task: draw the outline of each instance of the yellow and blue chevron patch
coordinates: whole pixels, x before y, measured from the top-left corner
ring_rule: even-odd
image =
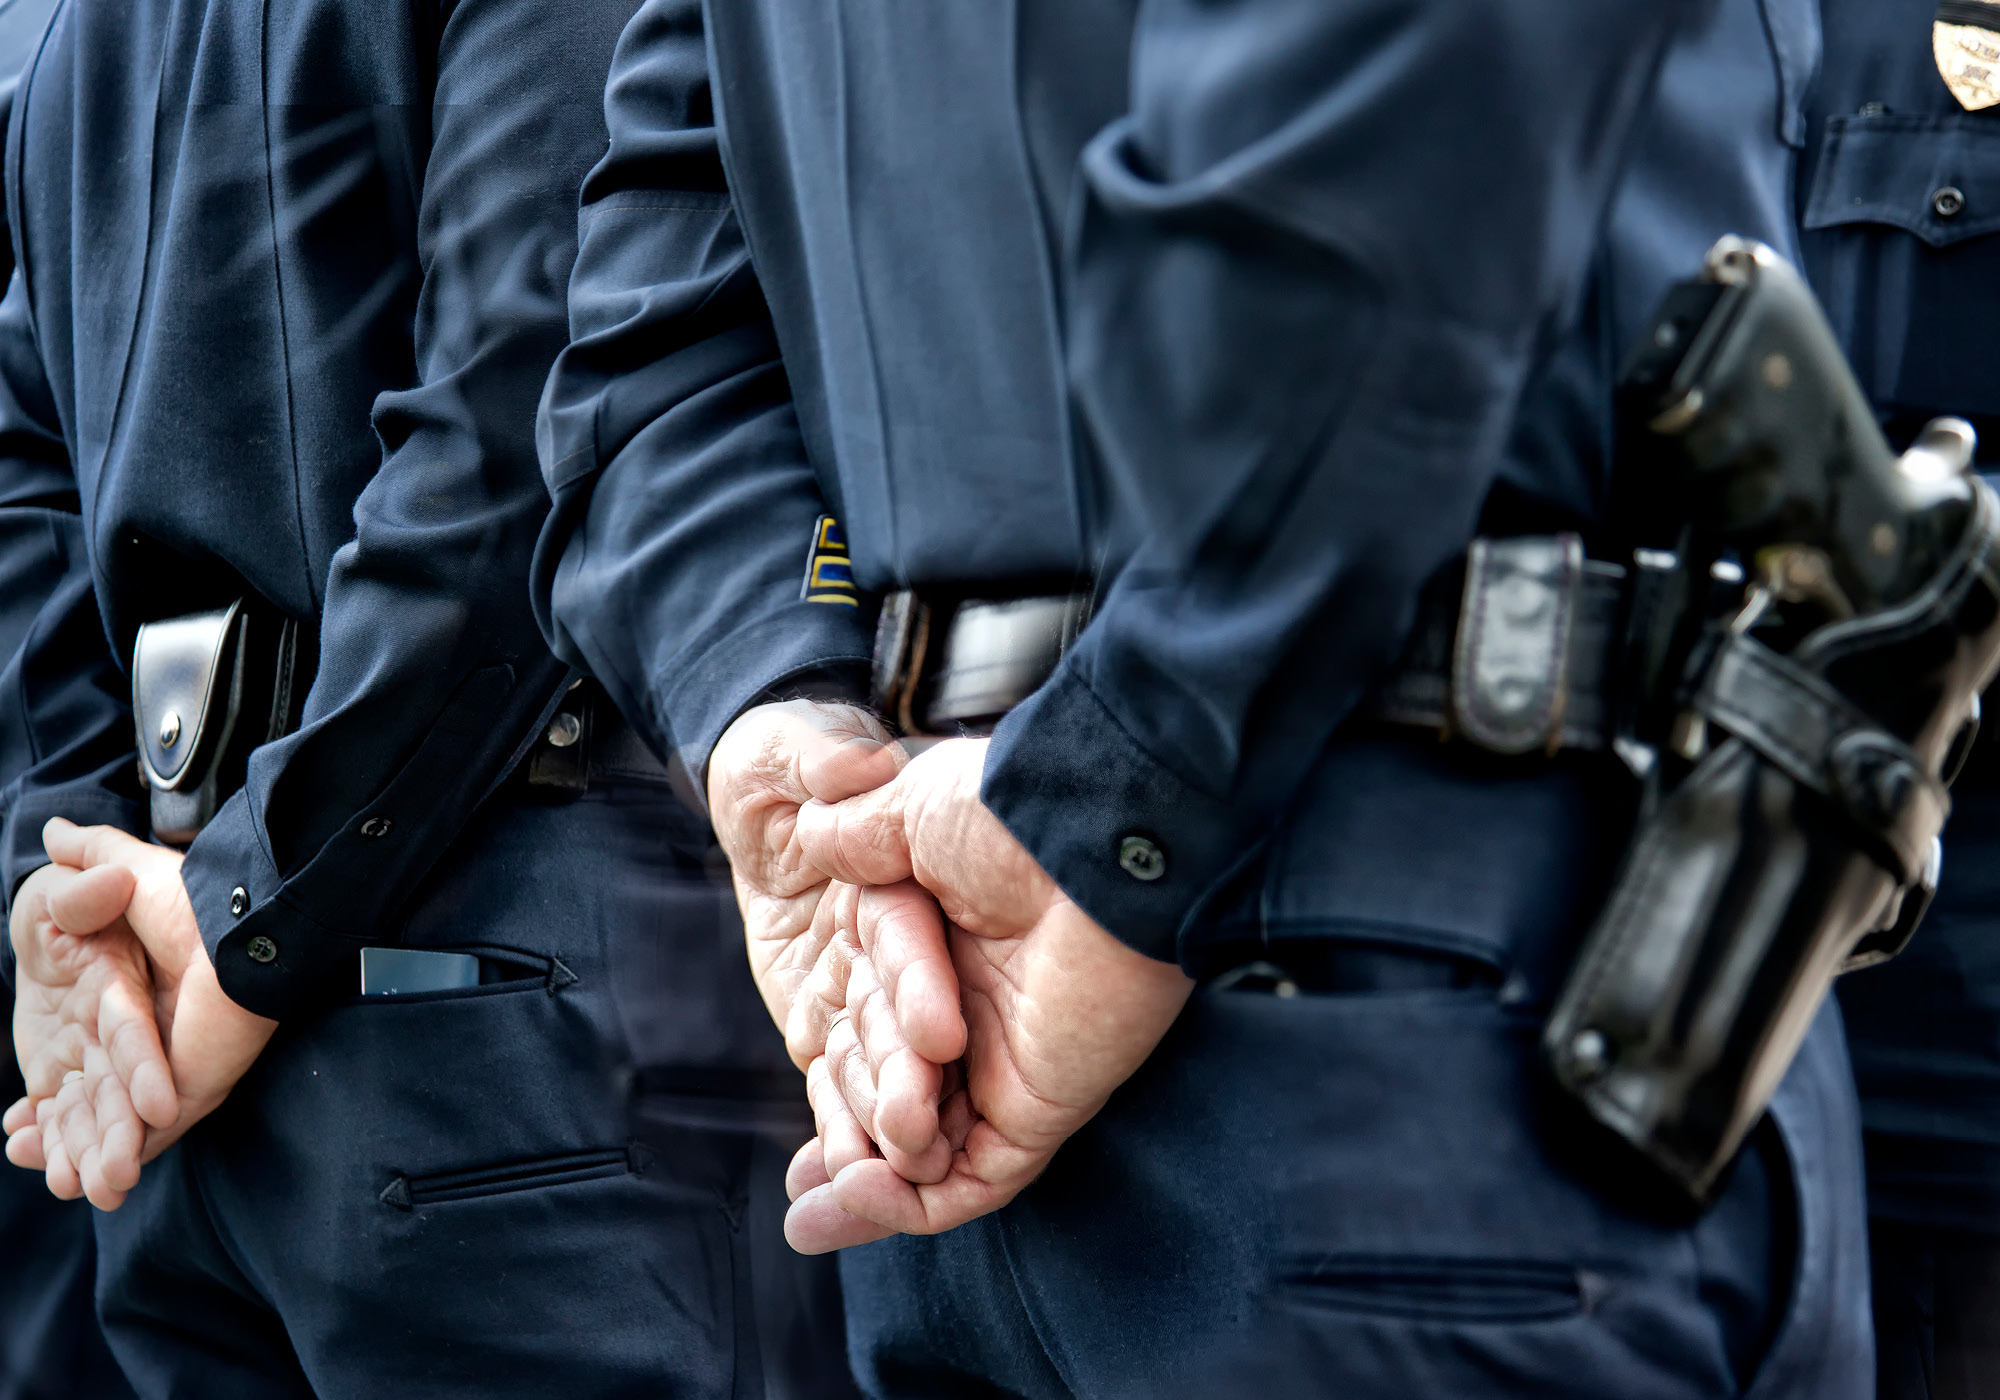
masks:
[[[851,562],[845,538],[836,518],[830,515],[821,515],[815,523],[813,541],[801,594],[804,601],[859,607],[859,595],[852,573]]]

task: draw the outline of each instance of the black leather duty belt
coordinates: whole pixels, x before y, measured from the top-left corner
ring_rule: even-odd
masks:
[[[1474,540],[1460,576],[1455,570],[1425,590],[1404,654],[1363,708],[1376,719],[1419,727],[1502,754],[1610,749],[1614,716],[1611,688],[1622,645],[1628,574],[1622,566],[1586,558],[1579,536],[1566,534]],[[1047,680],[1090,618],[1089,594],[1053,594],[1002,600],[943,596],[905,589],[884,598],[874,649],[873,703],[908,736],[981,733]]]
[[[1047,680],[1090,618],[1091,598],[1086,592],[999,599],[953,596],[927,591],[903,590],[886,595],[878,622],[873,663],[873,703],[908,736],[951,736],[983,732]]]
[[[1554,753],[1562,749],[1602,750],[1610,747],[1614,717],[1611,686],[1621,647],[1628,574],[1623,566],[1587,559],[1577,535],[1476,539],[1466,554],[1462,587],[1434,586],[1423,594],[1417,621],[1399,662],[1365,706],[1378,719],[1423,727],[1501,754]]]

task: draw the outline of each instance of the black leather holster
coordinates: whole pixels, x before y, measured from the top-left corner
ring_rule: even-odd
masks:
[[[249,754],[257,747],[289,733],[298,723],[314,657],[301,647],[299,623],[264,606],[241,600],[226,608],[149,623],[139,629],[132,660],[133,702],[141,778],[149,790],[152,827],[158,841],[186,846],[244,782]]]
[[[1634,844],[1546,1025],[1545,1049],[1559,1083],[1698,1203],[1706,1199],[1775,1092],[1838,973],[1891,955],[1910,937],[1936,883],[1949,779],[1977,729],[1978,697],[2000,665],[2000,500],[1970,471],[1971,429],[1943,419],[1901,458],[1890,449],[1803,280],[1767,248],[1726,238],[1698,278],[1673,290],[1620,381],[1629,432],[1619,472],[1637,473],[1648,526],[1678,530],[1646,550],[1633,616],[1620,751],[1644,755],[1649,794]]]

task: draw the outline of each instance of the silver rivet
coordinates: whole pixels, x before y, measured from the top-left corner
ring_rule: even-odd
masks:
[[[1161,849],[1153,842],[1143,837],[1134,835],[1123,838],[1119,851],[1119,864],[1131,877],[1149,883],[1159,879],[1166,873],[1166,858]]]
[[[360,827],[361,834],[370,838],[381,838],[389,834],[393,825],[390,819],[384,817],[376,816],[365,820]]]
[[[177,741],[181,732],[181,720],[177,713],[169,712],[163,717],[159,732],[159,741],[163,747],[172,747]]]
[[[278,948],[274,941],[268,937],[259,935],[249,940],[246,949],[248,957],[259,964],[268,964],[274,961],[278,954]]]
[[[1956,187],[1947,185],[1938,189],[1932,196],[1932,207],[1937,216],[1943,219],[1955,218],[1965,209],[1966,200],[1962,191]]]
[[[574,714],[567,711],[561,711],[554,716],[546,729],[546,740],[552,747],[565,748],[575,745],[581,737],[582,728],[580,719]]]
[[[1570,1067],[1574,1073],[1583,1078],[1595,1079],[1603,1074],[1609,1066],[1609,1047],[1603,1034],[1595,1029],[1586,1029],[1577,1033],[1569,1043]]]
[[[250,904],[250,899],[246,888],[239,885],[232,890],[229,905],[232,915],[240,917],[247,912]]]

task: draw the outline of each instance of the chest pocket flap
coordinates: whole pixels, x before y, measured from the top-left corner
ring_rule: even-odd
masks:
[[[1869,222],[1901,228],[1936,248],[2000,230],[2000,122],[1991,118],[1953,115],[1931,117],[1882,115],[1841,117],[1830,120],[1803,222],[1808,231]]]

